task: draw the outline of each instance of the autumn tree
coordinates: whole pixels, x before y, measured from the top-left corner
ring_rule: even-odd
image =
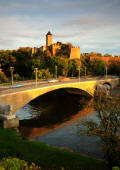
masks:
[[[0,83],[6,82],[8,79],[3,71],[0,69]]]
[[[93,105],[95,109],[97,112],[97,116],[99,120],[99,122],[95,122],[92,120],[85,121],[83,124],[87,127],[87,130],[82,130],[88,135],[92,135],[100,137],[102,146],[102,150],[104,154],[104,156],[109,165],[110,169],[111,168],[114,166],[120,166],[120,105],[118,101],[113,101],[101,95],[98,99],[94,101]]]

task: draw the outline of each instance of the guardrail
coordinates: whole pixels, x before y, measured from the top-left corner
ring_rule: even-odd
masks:
[[[35,79],[33,80],[22,80],[18,81],[14,80],[14,85],[17,84],[32,84],[30,83],[34,84],[35,83]],[[6,82],[8,83],[0,83],[0,88],[11,87],[11,82]],[[86,79],[98,79],[103,78],[104,79],[105,78],[106,80],[106,77],[102,76],[90,77],[92,76],[86,76],[85,80]],[[38,79],[38,81],[36,82],[40,83],[41,82],[51,80],[49,79]],[[107,78],[114,78],[119,76],[108,75]],[[67,78],[73,79],[77,79],[78,77],[69,77]],[[83,79],[85,77],[83,76],[79,77],[81,78]],[[64,78],[66,77],[62,77],[60,78]],[[59,78],[58,78],[59,80],[61,79]]]

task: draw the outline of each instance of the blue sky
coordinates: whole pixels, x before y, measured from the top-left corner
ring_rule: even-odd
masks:
[[[81,53],[94,51],[99,52],[103,54],[108,53],[115,55],[120,55],[120,0],[0,0],[0,49],[16,49],[20,47],[30,46],[33,47],[39,47],[45,44],[45,37],[46,33],[50,30],[53,35],[54,42],[60,41],[64,43],[71,42],[75,46],[80,46],[81,50]]]

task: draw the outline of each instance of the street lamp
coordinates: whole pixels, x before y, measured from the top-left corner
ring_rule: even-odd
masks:
[[[37,78],[38,68],[34,68],[35,75],[36,79],[36,89],[37,87]]]
[[[81,70],[81,59],[79,62],[78,72],[78,76],[80,82]]]
[[[85,67],[85,80],[86,78],[86,65]]]
[[[106,77],[107,79],[107,73],[108,69],[106,65],[105,69]]]
[[[57,80],[57,69],[58,69],[57,65],[55,65],[55,77]]]
[[[78,70],[78,79],[80,82],[80,69],[81,69],[79,65]]]
[[[13,75],[14,67],[11,66],[10,68],[11,76],[11,84],[13,87]]]

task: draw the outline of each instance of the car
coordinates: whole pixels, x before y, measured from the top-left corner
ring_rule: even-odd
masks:
[[[69,81],[71,79],[69,77],[65,77],[60,80],[62,81]]]
[[[55,83],[60,81],[57,79],[52,79],[47,81],[49,82],[47,83]]]
[[[13,88],[23,87],[25,85],[21,84],[16,84],[11,86]]]

